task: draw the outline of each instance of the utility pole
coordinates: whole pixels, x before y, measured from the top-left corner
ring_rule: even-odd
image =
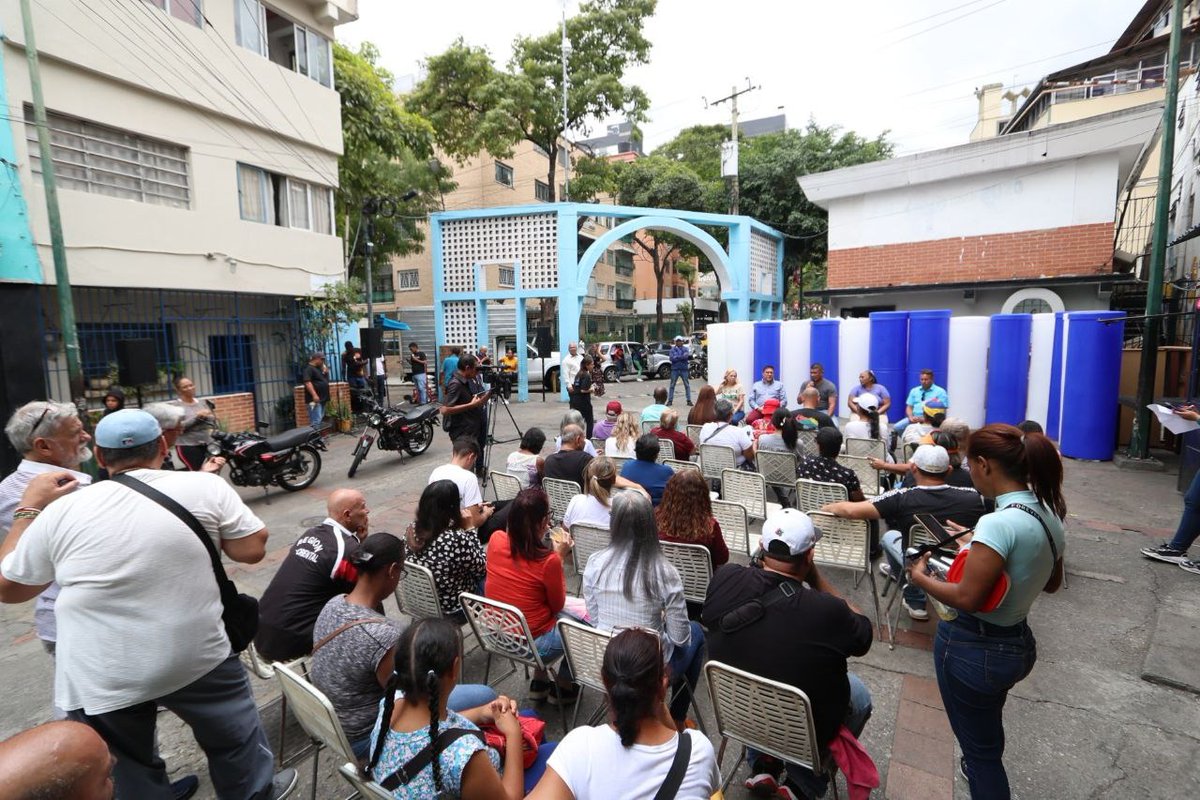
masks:
[[[1128,454],[1130,458],[1142,460],[1149,458],[1150,410],[1146,407],[1153,401],[1156,378],[1156,362],[1160,333],[1162,301],[1175,138],[1182,24],[1183,0],[1173,0],[1165,101],[1163,112],[1159,167],[1151,257],[1147,279],[1146,318],[1143,330],[1141,355],[1133,426]]]
[[[716,106],[729,101],[731,105],[731,141],[730,146],[731,152],[729,161],[728,172],[723,168],[723,175],[731,176],[731,214],[735,215],[739,213],[738,143],[738,107],[737,102],[739,96],[761,88],[761,86],[754,86],[747,76],[746,81],[747,87],[739,91],[736,86],[732,87],[731,94],[710,103],[705,100],[705,107]]]
[[[568,125],[568,91],[569,87],[568,68],[568,57],[571,51],[571,47],[567,35],[566,23],[567,19],[566,8],[567,0],[562,0],[561,46],[562,62],[562,117],[563,141],[566,142],[566,133]],[[567,167],[563,167],[563,196],[561,200],[565,202],[569,200],[570,169],[570,154],[568,149]],[[554,187],[550,187],[552,192]]]
[[[29,0],[20,0],[26,53],[30,75],[32,100],[39,148],[40,163],[46,199],[47,215],[55,273],[60,328],[66,356],[70,398],[82,411],[85,407],[84,384],[70,278],[68,269],[56,183],[55,171],[41,82],[40,68],[32,15]]]

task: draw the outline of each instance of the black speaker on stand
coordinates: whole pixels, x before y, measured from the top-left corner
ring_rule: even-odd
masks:
[[[116,340],[115,344],[118,368],[118,382],[122,385],[136,387],[139,409],[143,406],[141,389],[142,385],[158,383],[155,340],[150,338]]]
[[[383,357],[383,330],[378,328],[365,328],[360,330],[362,355],[366,359],[373,359]]]

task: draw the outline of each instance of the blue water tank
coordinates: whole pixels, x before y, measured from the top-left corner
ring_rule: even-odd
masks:
[[[906,374],[906,390],[919,384],[921,369],[933,369],[936,384],[944,388],[948,385],[948,353],[951,310],[919,310],[908,312],[908,348]],[[905,404],[901,402],[892,406],[899,405],[901,413]]]
[[[826,378],[830,380],[836,380],[839,373],[839,339],[840,319],[818,319],[813,321],[811,329],[810,364],[802,365],[804,377],[802,383],[807,382],[811,363],[818,363],[822,364]],[[794,368],[789,364],[789,369]]]
[[[1124,322],[1102,323],[1107,319],[1118,319],[1124,316],[1121,312],[1098,311],[1094,312],[1069,312],[1065,318],[1065,334],[1064,373],[1071,376],[1072,386],[1086,387],[1086,402],[1071,403],[1060,421],[1059,445],[1063,456],[1082,459],[1110,460],[1113,454],[1118,420],[1118,399]]]
[[[781,374],[785,370],[799,369],[802,365],[780,365],[780,347],[781,321],[759,321],[754,324],[754,375],[761,375],[763,368],[768,365],[775,366],[777,374]]]
[[[907,382],[907,356],[909,311],[893,311],[889,312],[874,312],[869,315],[871,325],[869,367],[875,375],[878,383],[884,386],[893,398],[887,416],[893,423],[904,417],[905,400],[910,386]]]
[[[1031,314],[998,314],[991,317],[987,373],[985,422],[989,424],[996,423],[1018,424],[1025,419],[1029,378],[1032,319]]]

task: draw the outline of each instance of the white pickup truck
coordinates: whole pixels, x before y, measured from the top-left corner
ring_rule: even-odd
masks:
[[[548,391],[557,391],[559,387],[560,361],[560,352],[551,352],[545,358],[541,357],[534,345],[530,342],[527,346],[527,367],[530,387],[532,388],[536,385],[536,381],[539,375]]]

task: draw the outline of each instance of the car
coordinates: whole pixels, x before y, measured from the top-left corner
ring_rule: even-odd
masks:
[[[641,342],[627,341],[607,341],[597,343],[602,359],[601,365],[603,370],[605,381],[610,383],[618,381],[617,370],[609,355],[614,345],[620,343],[628,356],[631,353],[637,353],[644,361],[648,361],[644,374],[651,377],[666,378],[670,375],[670,358],[661,354],[647,351],[646,347]],[[627,364],[625,375],[636,373]]]

